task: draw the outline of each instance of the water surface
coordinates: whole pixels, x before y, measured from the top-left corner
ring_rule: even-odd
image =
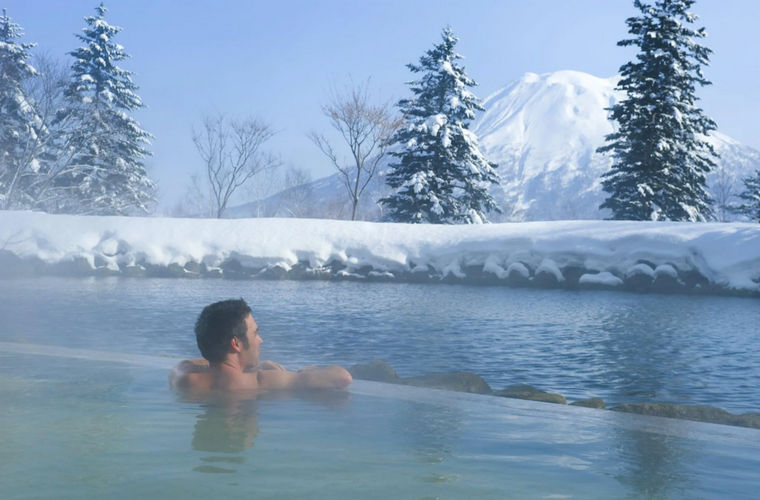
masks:
[[[144,498],[328,498],[337,500],[402,498],[499,499],[752,499],[760,488],[760,434],[757,430],[625,414],[566,406],[357,381],[348,392],[281,394],[206,402],[182,401],[167,390],[165,369],[133,363],[133,357],[122,362],[102,361],[98,350],[63,350],[56,356],[0,352],[1,437],[0,458],[4,498]]]
[[[403,377],[434,371],[465,370],[480,374],[496,390],[511,384],[529,384],[576,399],[601,396],[610,404],[626,402],[664,402],[714,405],[733,412],[760,411],[760,303],[755,299],[724,297],[517,289],[453,285],[324,282],[145,279],[93,279],[40,278],[0,281],[0,341],[94,349],[125,353],[187,357],[198,355],[191,327],[203,305],[219,299],[243,297],[250,303],[264,339],[262,359],[273,359],[293,368],[307,364],[337,363],[347,366],[379,358],[391,364]]]
[[[286,393],[211,401],[185,401],[168,391],[167,370],[178,358],[198,355],[191,329],[199,310],[210,301],[242,296],[251,304],[262,331],[264,355],[293,367],[308,364],[351,364],[381,357],[405,376],[440,370],[469,370],[483,375],[495,389],[512,383],[529,383],[573,397],[602,396],[608,401],[704,402],[736,411],[757,410],[760,370],[756,324],[760,323],[757,301],[748,299],[506,289],[485,287],[313,282],[43,278],[0,281],[0,469],[4,498],[293,498],[370,499],[403,498],[670,499],[755,498],[760,488],[760,431],[756,430],[550,404],[356,381],[348,392]]]

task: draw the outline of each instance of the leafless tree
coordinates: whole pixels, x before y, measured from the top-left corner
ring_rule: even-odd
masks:
[[[169,213],[172,217],[185,217],[206,218],[215,216],[215,207],[210,187],[199,174],[195,173],[190,176],[190,182],[187,186],[183,198],[176,203],[171,209]]]
[[[38,72],[38,77],[26,80],[24,86],[25,92],[36,105],[36,110],[43,122],[47,124],[53,123],[56,112],[63,106],[64,98],[64,91],[69,78],[70,70],[63,62],[46,52],[33,55],[32,64]]]
[[[721,162],[714,171],[711,186],[711,193],[713,197],[714,216],[718,222],[728,222],[735,219],[735,206],[738,199],[737,194],[737,178],[729,172]]]
[[[251,193],[255,202],[250,205],[250,214],[254,217],[314,217],[316,203],[311,174],[304,168],[289,165],[278,172],[273,172],[260,188]],[[256,182],[257,186],[262,183]]]
[[[0,193],[0,206],[5,209],[14,208],[40,208],[40,199],[53,174],[52,161],[54,154],[52,147],[54,136],[51,132],[51,124],[55,111],[55,106],[59,103],[63,93],[62,77],[66,74],[62,65],[47,55],[38,55],[33,58],[32,65],[36,70],[21,81],[22,91],[20,98],[24,100],[22,107],[34,111],[27,115],[30,119],[29,127],[34,131],[23,135],[21,141],[14,141],[13,156],[0,169],[0,178],[5,171],[4,192]]]
[[[313,212],[313,197],[314,197],[311,174],[306,170],[298,167],[290,166],[285,172],[283,183],[284,188],[281,195],[284,211],[291,217],[301,218],[311,216]]]
[[[205,117],[200,131],[193,130],[193,142],[204,163],[204,167],[214,204],[214,211],[217,218],[222,217],[231,197],[235,191],[261,172],[276,168],[280,163],[276,157],[262,150],[264,143],[274,135],[272,129],[257,118],[247,118],[243,120],[230,119],[223,114]]]
[[[271,202],[271,196],[282,190],[282,186],[281,173],[282,167],[280,164],[280,168],[268,170],[257,177],[256,182],[250,184],[243,190],[243,194],[247,199],[252,200],[247,211],[250,216],[257,218],[277,216],[277,207]]]
[[[352,213],[351,220],[355,220],[359,199],[372,178],[385,155],[388,138],[401,122],[393,119],[388,104],[371,105],[369,95],[369,80],[363,84],[356,85],[352,84],[341,94],[335,91],[330,102],[321,109],[328,118],[331,126],[339,132],[350,154],[349,161],[342,161],[329,141],[323,134],[312,132],[308,136],[340,173],[352,205]]]
[[[70,69],[64,62],[47,52],[34,54],[32,65],[37,69],[39,76],[26,81],[24,87],[26,93],[34,103],[36,111],[45,127],[44,134],[38,135],[38,150],[37,155],[43,165],[33,179],[28,188],[34,199],[34,206],[53,213],[61,211],[71,198],[71,191],[76,187],[59,181],[73,172],[72,159],[81,151],[69,141],[71,135],[66,132],[71,125],[69,117],[60,114],[61,109],[65,106],[65,90],[70,78]]]

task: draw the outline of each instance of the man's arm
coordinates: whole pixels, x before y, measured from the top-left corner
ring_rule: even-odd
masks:
[[[352,378],[349,372],[341,367],[336,365],[324,367],[309,367],[295,372],[268,370],[257,371],[258,388],[262,389],[286,389],[309,388],[344,388],[352,382]]]

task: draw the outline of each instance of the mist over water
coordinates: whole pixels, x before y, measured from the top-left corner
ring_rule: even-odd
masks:
[[[191,357],[199,356],[192,331],[195,319],[203,306],[219,299],[244,297],[250,304],[263,336],[262,359],[274,359],[292,370],[306,364],[340,364],[346,366],[382,358],[404,376],[440,371],[465,370],[480,374],[496,390],[512,384],[528,384],[575,399],[602,397],[609,404],[628,402],[664,402],[714,405],[733,412],[757,411],[760,398],[760,352],[753,347],[760,341],[760,310],[755,299],[691,296],[537,290],[444,285],[267,281],[36,278],[3,281],[0,290],[0,342],[24,343],[136,355]]]

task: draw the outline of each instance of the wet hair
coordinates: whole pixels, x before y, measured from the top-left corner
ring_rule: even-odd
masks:
[[[223,361],[228,351],[229,344],[233,337],[240,338],[245,348],[250,346],[246,335],[247,327],[244,320],[252,310],[242,298],[221,301],[206,306],[197,319],[195,329],[197,344],[203,357],[211,363],[218,363]]]

